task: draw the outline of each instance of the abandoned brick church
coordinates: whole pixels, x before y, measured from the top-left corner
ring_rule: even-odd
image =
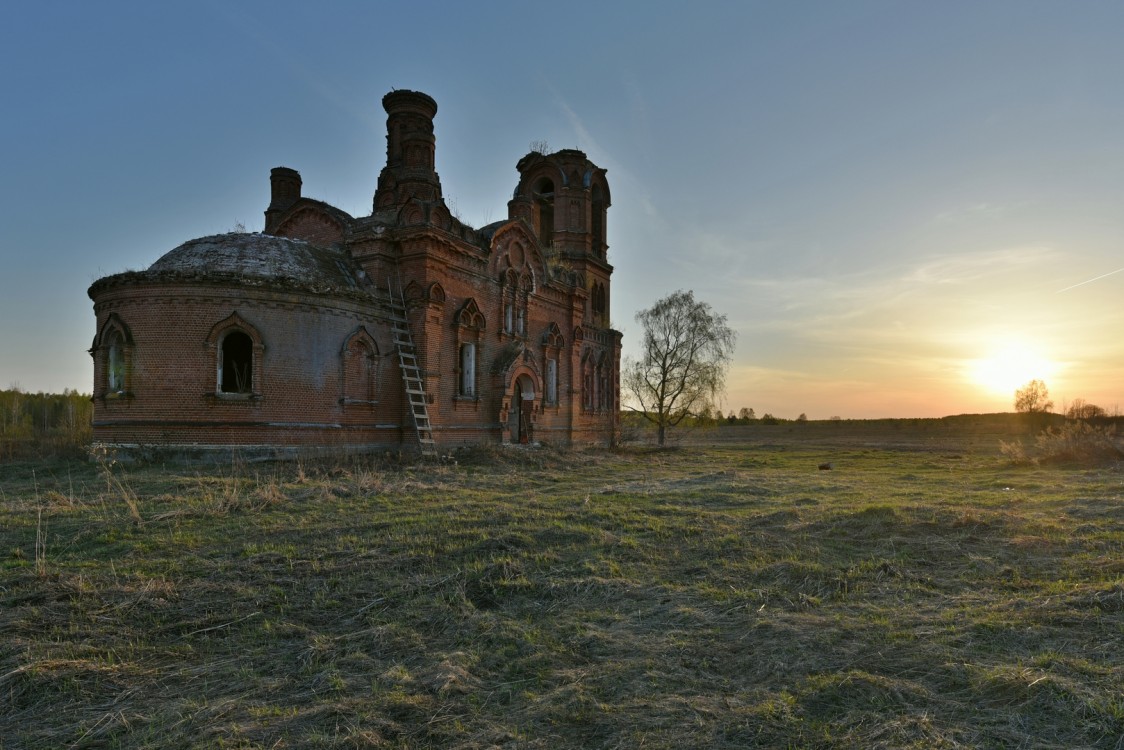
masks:
[[[94,444],[123,449],[166,448],[201,453],[242,449],[283,455],[336,450],[419,449],[427,455],[474,443],[588,443],[609,441],[617,428],[621,334],[608,324],[612,267],[607,260],[606,217],[611,195],[603,171],[578,150],[526,154],[516,165],[519,175],[506,219],[478,229],[463,224],[447,209],[435,165],[434,99],[422,93],[398,89],[382,98],[387,115],[387,162],[378,177],[371,215],[359,218],[302,194],[302,178],[293,168],[277,167],[271,171],[271,194],[262,234],[236,233],[194,239],[170,251],[144,271],[120,273],[97,280],[89,289],[96,316],[94,346]]]

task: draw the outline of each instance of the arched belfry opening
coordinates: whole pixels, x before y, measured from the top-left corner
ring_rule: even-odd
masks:
[[[549,177],[543,177],[535,185],[533,192],[536,219],[535,228],[541,244],[549,247],[553,241],[555,225],[554,203],[555,195],[555,184]]]
[[[600,185],[594,185],[591,191],[591,250],[594,256],[600,259],[605,259],[607,245],[606,238],[606,218],[607,202],[605,194]]]

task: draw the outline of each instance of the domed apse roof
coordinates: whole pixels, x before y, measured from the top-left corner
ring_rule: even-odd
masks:
[[[202,276],[255,278],[266,280],[288,280],[297,282],[304,286],[338,288],[353,288],[358,285],[350,263],[344,251],[314,245],[302,240],[258,234],[230,233],[191,240],[168,252],[149,267],[149,272],[171,272]]]

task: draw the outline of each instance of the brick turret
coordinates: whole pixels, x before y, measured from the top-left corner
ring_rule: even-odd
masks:
[[[302,179],[298,171],[285,167],[276,167],[271,170],[270,178],[271,184],[271,201],[265,212],[265,234],[272,234],[279,216],[301,198]]]
[[[382,102],[387,114],[387,162],[380,175],[373,203],[374,212],[400,206],[413,199],[424,201],[442,201],[440,180],[435,169],[435,142],[433,120],[437,111],[437,103],[426,94],[407,90],[396,90],[384,96]]]
[[[547,254],[565,263],[585,279],[588,295],[585,324],[606,328],[609,323],[610,278],[613,270],[607,259],[607,210],[611,202],[606,170],[596,166],[581,150],[565,149],[549,154],[533,151],[522,158],[516,165],[521,178],[508,205],[510,219],[524,219],[534,231]]]

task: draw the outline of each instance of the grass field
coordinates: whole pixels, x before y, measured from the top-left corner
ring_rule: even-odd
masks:
[[[706,433],[675,449],[574,452],[512,450],[465,454],[436,468],[356,460],[338,465],[237,465],[218,468],[113,467],[58,462],[0,464],[0,748],[412,748],[1075,747],[1124,748],[1124,479],[1119,466],[1012,465],[997,450],[1010,429],[964,422],[957,428],[935,424],[814,424]]]

